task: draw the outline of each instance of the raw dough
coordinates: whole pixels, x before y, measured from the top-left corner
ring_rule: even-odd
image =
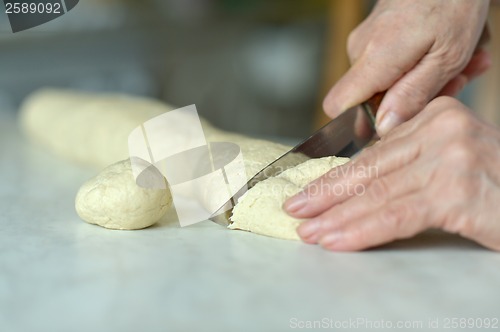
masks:
[[[41,89],[28,96],[21,106],[20,113],[20,125],[26,135],[38,143],[46,147],[63,158],[100,169],[128,157],[128,137],[132,130],[148,120],[176,108],[156,100],[119,94],[109,94],[90,93],[60,89]],[[267,164],[289,150],[288,146],[248,137],[215,129],[206,121],[201,119],[205,135],[208,141],[216,142],[221,141],[233,142],[240,145],[244,155],[248,175],[254,175]]]
[[[34,141],[49,148],[52,152],[66,159],[100,169],[128,157],[128,137],[131,131],[141,124],[149,119],[174,109],[173,107],[152,99],[128,96],[120,94],[106,94],[88,93],[57,89],[42,89],[30,95],[22,104],[20,114],[20,125],[26,135]]]
[[[169,111],[175,108],[155,100],[118,94],[101,94],[59,89],[42,89],[32,94],[22,103],[20,114],[20,125],[27,136],[63,158],[100,169],[128,157],[128,136],[133,129],[150,119]],[[129,210],[129,202],[139,202],[149,195],[157,199],[164,195],[169,197],[168,207],[173,208],[168,189],[163,191],[148,192],[136,185],[130,174],[130,163],[127,159],[104,170],[100,174],[83,185],[76,198],[76,208],[81,218],[87,222],[114,229],[137,229],[149,226],[165,214],[165,206],[161,204],[157,206],[138,206],[134,215],[126,216]],[[237,143],[241,147],[245,164],[247,176],[251,177],[270,162],[289,150],[288,146],[247,137],[214,129],[208,122],[201,119],[203,128],[208,141],[227,141]],[[90,192],[93,187],[99,188]]]
[[[251,138],[250,137],[219,130],[212,128],[204,131],[209,142],[231,142],[237,144],[240,148],[243,156],[247,178],[251,178],[266,166],[291,149],[291,147],[286,145],[264,140]],[[307,160],[308,158],[304,156],[298,156],[299,160]]]
[[[64,158],[101,169],[106,166],[128,157],[128,136],[133,129],[150,119],[173,109],[173,107],[154,100],[117,94],[106,94],[86,93],[67,90],[43,89],[29,96],[21,107],[20,124],[27,136]],[[76,198],[76,209],[81,218],[90,223],[113,229],[138,229],[150,226],[174,208],[169,190],[149,190],[137,186],[131,173],[130,161],[126,159],[107,168],[80,188]],[[271,162],[289,150],[289,146],[252,138],[216,129],[202,119],[202,124],[207,140],[211,142],[223,141],[236,143],[240,146],[244,161],[246,174],[249,179]],[[267,218],[260,218],[255,214],[256,221],[245,227],[246,219],[238,220],[231,228],[240,228],[272,236],[293,237],[295,227],[288,225],[280,219],[271,219],[263,209],[258,215],[267,215]],[[217,190],[225,190],[225,187],[206,191],[205,195],[217,195]],[[269,210],[278,215],[282,206],[278,203],[279,210]],[[239,205],[235,211],[244,211],[245,202],[240,209]],[[308,159],[303,156],[297,156],[299,161]],[[265,225],[253,227],[265,221]],[[317,176],[309,176],[311,180]]]
[[[290,146],[280,144],[264,140],[256,139],[232,133],[219,131],[214,129],[207,132],[207,139],[212,142],[219,141],[236,143],[240,148],[243,158],[247,181],[249,180],[265,167],[290,150]],[[212,211],[218,208],[221,204],[213,204],[212,201],[221,201],[215,197],[225,197],[227,188],[219,185],[207,187],[201,194],[200,198],[202,202],[207,202],[207,208]],[[295,154],[295,163],[298,164],[309,159],[306,155]],[[230,214],[229,211],[225,214],[225,220],[229,219]]]
[[[75,202],[76,211],[81,218],[89,223],[112,229],[139,229],[151,226],[167,213],[172,204],[172,199],[168,190],[164,189],[146,189],[136,185],[132,173],[130,160],[128,159],[107,167],[95,177],[84,183],[79,190]]]
[[[231,218],[233,222],[228,228],[233,229],[238,229],[278,238],[294,240],[298,240],[299,238],[296,232],[296,228],[303,220],[294,218],[290,216],[283,211],[282,206],[286,199],[297,193],[310,182],[324,174],[331,169],[347,162],[349,158],[326,157],[325,158],[311,159],[293,168],[287,170],[275,177],[270,178],[258,183],[241,197],[233,211]]]

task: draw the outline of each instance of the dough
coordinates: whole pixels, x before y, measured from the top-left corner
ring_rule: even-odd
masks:
[[[294,218],[290,216],[283,211],[282,206],[285,200],[297,193],[310,182],[324,174],[331,169],[347,162],[349,158],[326,157],[325,158],[311,159],[293,168],[287,170],[275,177],[270,178],[258,183],[241,197],[233,210],[231,218],[232,224],[227,228],[249,231],[255,233],[283,239],[298,240],[299,238],[296,232],[296,228],[303,220]]]
[[[113,229],[139,229],[152,225],[168,212],[172,212],[174,208],[169,190],[158,190],[145,189],[137,186],[131,172],[130,162],[128,158],[128,136],[133,129],[150,119],[173,109],[173,107],[154,100],[117,94],[106,94],[86,93],[67,90],[43,89],[29,96],[21,107],[20,124],[26,135],[63,158],[101,169],[113,163],[94,178],[83,184],[78,192],[75,204],[77,212],[82,219],[90,223]],[[216,129],[202,119],[202,126],[208,142],[232,142],[238,144],[242,152],[247,178],[251,178],[264,167],[288,151],[291,147],[284,145],[227,132]],[[272,236],[296,237],[294,228],[281,219],[270,218],[266,209],[254,214],[255,222],[248,223],[252,210],[241,214],[249,216],[241,219],[236,216],[236,222],[229,228],[248,230]],[[208,188],[202,195],[215,196],[218,190],[226,190],[226,188]],[[235,211],[245,211],[246,200],[239,204]],[[281,210],[281,204],[276,203],[278,210],[271,209],[269,213],[278,214]],[[297,155],[297,162],[308,160],[305,156]],[[256,189],[252,189],[247,197],[252,197]],[[283,175],[276,180],[271,181],[284,181]],[[280,195],[279,200],[284,201]]]
[[[231,142],[237,144],[240,148],[243,156],[247,178],[251,178],[266,166],[290,150],[293,147],[265,140],[250,138],[250,137],[223,131],[212,128],[209,130],[204,130],[208,141],[213,142]],[[308,158],[304,156],[297,157],[305,162]]]
[[[75,202],[76,211],[81,218],[89,223],[112,229],[139,229],[151,226],[164,216],[172,205],[172,199],[168,190],[164,189],[146,189],[136,185],[132,174],[130,158],[107,167],[95,177],[84,183],[78,191]],[[150,175],[159,177],[159,173]]]
[[[128,157],[128,137],[131,131],[139,125],[151,118],[172,110],[172,106],[150,99],[119,94],[104,94],[77,92],[69,90],[47,89],[42,89],[30,95],[21,105],[20,116],[20,125],[26,135],[34,141],[46,147],[54,153],[65,159],[100,169]]]
[[[128,136],[135,128],[150,119],[176,108],[152,99],[116,94],[89,93],[62,89],[41,89],[28,96],[21,106],[20,113],[20,125],[26,136],[63,158],[100,169],[118,161],[128,158]],[[248,175],[256,174],[259,170],[278,157],[288,151],[290,147],[284,145],[251,138],[236,134],[222,131],[214,128],[206,121],[201,119],[205,135],[209,142],[226,141],[239,144],[243,152]]]
[[[240,135],[216,130],[211,130],[207,136],[208,141],[222,141],[235,143],[240,147],[242,154],[247,180],[249,180],[264,168],[291,149],[292,147],[264,140],[255,139]],[[206,187],[201,198],[202,202],[208,202],[207,207],[212,211],[217,209],[221,205],[213,204],[211,200],[220,201],[216,197],[225,197],[226,187],[218,186]],[[299,164],[309,159],[307,156],[300,154],[294,154],[294,163]],[[224,219],[228,220],[230,216],[230,211],[225,213]],[[270,171],[271,174],[277,170],[271,169]]]

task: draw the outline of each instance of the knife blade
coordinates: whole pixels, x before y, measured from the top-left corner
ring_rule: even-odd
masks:
[[[209,219],[221,225],[226,226],[230,224],[229,218],[231,209],[245,192],[254,186],[259,182],[271,177],[276,176],[287,169],[294,167],[303,162],[304,158],[297,158],[297,154],[302,154],[309,158],[319,158],[329,156],[346,157],[350,158],[377,139],[375,124],[376,113],[385,93],[377,93],[367,101],[359,105],[349,108],[289,151],[265,167],[254,176],[219,209]]]

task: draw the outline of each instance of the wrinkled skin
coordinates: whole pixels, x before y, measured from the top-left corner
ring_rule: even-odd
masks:
[[[489,0],[455,0],[451,1],[435,0],[379,0],[369,17],[350,34],[347,47],[352,66],[330,91],[322,104],[326,113],[333,118],[348,108],[366,100],[376,93],[386,91],[386,95],[377,115],[377,131],[381,137],[398,125],[416,115],[430,100],[439,95],[455,95],[464,87],[467,82],[486,71],[491,63],[489,54],[482,47],[489,37],[485,24],[489,4]]]
[[[445,231],[459,234],[493,250],[500,250],[500,219],[499,215],[500,189],[500,129],[478,119],[468,108],[450,97],[439,97],[428,104],[418,115],[391,131],[372,147],[366,149],[350,162],[332,170],[307,186],[305,190],[287,201],[284,206],[285,210],[294,217],[311,219],[301,224],[297,232],[306,243],[318,243],[326,249],[338,251],[362,250],[398,239],[408,238],[428,228],[439,228]]]

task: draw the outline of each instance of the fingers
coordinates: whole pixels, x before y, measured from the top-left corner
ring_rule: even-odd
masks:
[[[434,147],[440,144],[450,136],[454,137],[456,133],[453,128],[440,128],[443,126],[434,124],[437,114],[450,109],[467,108],[454,99],[447,97],[440,97],[435,99],[416,117],[400,126],[373,146],[364,150],[350,162],[333,169],[318,179],[310,183],[304,190],[285,202],[283,208],[289,214],[297,218],[314,218],[336,204],[340,204],[354,195],[359,188],[368,186],[373,180],[386,175],[411,163],[420,157],[422,148],[431,140]]]
[[[333,206],[315,218],[304,222],[297,229],[299,235],[306,243],[316,243],[320,237],[354,220],[374,213],[380,208],[401,197],[405,196],[422,189],[429,182],[428,173],[425,165],[420,164],[414,166],[410,165],[394,172],[386,176],[373,180],[367,187],[363,187],[349,199],[340,204]]]
[[[448,82],[456,75],[451,68],[444,68],[438,55],[436,54],[430,54],[423,57],[421,61],[411,70],[395,83],[387,92],[377,114],[377,131],[381,137],[400,124],[410,119],[423,109],[428,102],[443,88],[444,82]]]
[[[467,64],[460,74],[454,73],[453,67],[457,65],[460,61],[447,68],[446,63],[442,63],[441,55],[437,52],[426,55],[407,73],[396,82],[387,92],[377,114],[377,131],[380,137],[384,135],[397,126],[411,118],[421,111],[428,102],[437,95],[444,95],[453,96],[459,93],[465,86],[469,82],[476,77],[484,73],[491,65],[491,57],[488,51],[484,49],[483,45],[489,41],[489,32],[488,25],[485,25],[479,40],[475,51]],[[442,82],[448,82],[445,86]]]
[[[492,61],[489,52],[483,49],[479,49],[472,57],[465,69],[456,77],[449,82],[445,86],[437,95],[444,96],[456,96],[465,86],[469,82],[475,78],[481,75],[488,70],[491,66]]]
[[[324,234],[319,239],[320,245],[329,250],[340,251],[350,251],[361,250],[376,246],[396,240],[410,237],[428,228],[427,222],[428,216],[426,205],[420,194],[415,193],[401,198],[385,205],[373,213],[356,219],[344,224],[337,228],[333,228]]]
[[[366,187],[374,180],[404,166],[409,164],[419,156],[420,152],[419,144],[408,144],[407,138],[390,142],[386,144],[378,143],[372,147],[365,150],[353,161],[333,169],[318,179],[312,182],[300,193],[286,201],[283,207],[287,213],[297,218],[313,218],[335,205],[344,202],[362,188]]]
[[[478,48],[480,48],[487,44],[491,40],[491,36],[488,22],[486,21],[476,46]]]
[[[468,81],[470,81],[486,72],[491,66],[492,64],[491,54],[487,50],[483,48],[478,48],[471,58],[468,64],[462,72],[463,75],[467,77]]]
[[[456,96],[465,86],[468,82],[468,78],[464,75],[463,74],[459,74],[459,75],[447,83],[443,88],[438,94],[438,95],[443,96]]]
[[[372,42],[365,47],[364,52],[343,77],[335,85],[326,96],[323,105],[324,109],[328,116],[333,118],[348,108],[360,103],[368,99],[376,93],[384,91],[391,87],[394,83],[417,63],[426,53],[432,45],[432,40],[421,42],[416,46],[411,43],[411,39],[400,36],[397,38],[392,38],[388,40],[383,40],[379,42]]]

